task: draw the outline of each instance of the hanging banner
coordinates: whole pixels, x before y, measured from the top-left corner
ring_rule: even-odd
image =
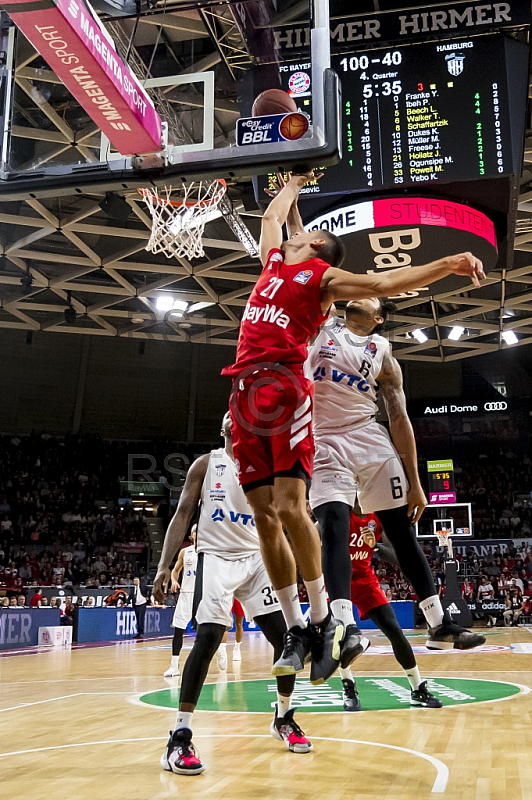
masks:
[[[124,155],[155,153],[161,149],[162,122],[151,100],[134,75],[118,55],[112,39],[88,5],[82,0],[11,0],[1,5],[24,35],[55,73],[117,150]]]

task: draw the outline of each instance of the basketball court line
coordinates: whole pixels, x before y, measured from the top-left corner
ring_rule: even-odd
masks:
[[[431,793],[444,794],[449,777],[449,770],[445,763],[435,757],[413,749],[384,743],[337,737],[319,737],[313,736],[313,741],[320,741],[357,744],[365,746],[374,746],[401,752],[416,756],[432,764],[436,770],[436,778],[431,789]],[[147,737],[74,743],[0,753],[0,758],[66,749],[115,744],[127,744],[135,742],[158,741],[167,741],[167,736],[162,737]],[[269,734],[198,734],[193,738],[198,739],[221,738],[225,739],[244,738],[256,739],[261,738],[271,739]]]
[[[0,708],[0,713],[22,709],[29,707],[61,700],[88,695],[120,695],[129,694],[129,691],[111,692],[105,691],[103,692],[79,692],[71,694],[49,698],[42,700],[25,703],[22,703],[16,706],[4,708]]]

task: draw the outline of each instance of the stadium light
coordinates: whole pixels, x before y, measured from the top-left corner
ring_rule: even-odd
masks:
[[[514,331],[510,330],[506,330],[501,333],[501,336],[507,345],[511,345],[515,344],[519,341],[517,336]]]
[[[425,334],[423,330],[419,329],[415,329],[417,330],[412,331],[412,334],[417,341],[421,343],[423,343],[427,341],[429,337]]]
[[[170,315],[172,317],[182,317],[187,310],[188,306],[188,302],[180,300],[174,300],[173,302],[172,309]]]
[[[174,300],[171,295],[162,295],[156,298],[156,307],[158,311],[166,312],[171,310],[173,308]]]
[[[451,340],[458,341],[462,336],[465,330],[464,327],[460,326],[454,326],[450,332],[448,338]]]

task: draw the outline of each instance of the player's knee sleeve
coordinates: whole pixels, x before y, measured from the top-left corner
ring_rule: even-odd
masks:
[[[284,634],[287,630],[285,621],[281,611],[277,611],[272,613],[257,616],[253,619],[274,649],[274,662],[280,657],[283,650],[283,646]],[[287,696],[292,694],[295,686],[295,675],[286,675],[277,677],[277,686],[280,694]]]
[[[412,585],[417,596],[420,601],[437,594],[432,575],[427,559],[420,546],[416,536],[414,528],[408,516],[408,508],[406,505],[399,508],[377,511],[376,514],[382,526],[387,537],[393,545],[401,569]]]
[[[225,626],[213,623],[205,623],[199,625],[194,645],[184,667],[179,702],[189,704],[196,705],[198,700],[212,659],[221,642],[226,630]]]
[[[349,534],[351,509],[348,504],[341,502],[331,502],[322,504],[313,510],[314,515],[318,521],[322,543],[322,562],[325,581],[330,600],[349,599],[351,595],[351,585],[352,567],[349,552]]]
[[[183,642],[184,630],[176,627],[174,630],[174,633],[172,643],[172,656],[178,656],[182,648]]]
[[[416,660],[411,646],[405,636],[395,616],[393,609],[389,604],[385,604],[374,609],[370,612],[369,616],[372,621],[381,630],[391,643],[394,654],[400,665],[405,669],[411,669],[416,666]]]

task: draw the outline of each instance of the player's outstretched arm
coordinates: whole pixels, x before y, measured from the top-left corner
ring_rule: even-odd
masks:
[[[386,353],[378,378],[378,382],[384,399],[386,410],[388,414],[392,441],[402,461],[410,486],[407,497],[408,507],[408,514],[414,523],[418,522],[427,504],[427,500],[420,482],[417,464],[417,451],[413,428],[407,413],[406,402],[403,386],[403,378],[401,369],[396,359]]]
[[[262,219],[261,237],[260,244],[261,260],[264,265],[268,254],[272,249],[280,247],[283,240],[282,227],[287,220],[293,202],[297,200],[300,189],[310,180],[314,179],[313,173],[307,173],[302,175],[292,176],[270,203]]]
[[[153,587],[153,594],[157,602],[164,602],[166,589],[171,578],[169,566],[173,558],[183,542],[193,515],[198,505],[210,455],[206,454],[197,459],[189,469],[176,512],[170,523],[166,533]]]
[[[402,267],[382,274],[374,273],[369,275],[355,274],[336,268],[329,268],[324,274],[321,285],[322,299],[322,307],[326,308],[336,300],[361,299],[371,297],[392,297],[402,292],[410,291],[435,282],[451,274],[463,275],[469,277],[476,288],[480,288],[480,280],[485,278],[482,262],[469,252],[446,257],[420,267]]]

